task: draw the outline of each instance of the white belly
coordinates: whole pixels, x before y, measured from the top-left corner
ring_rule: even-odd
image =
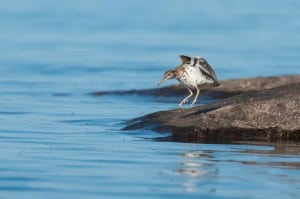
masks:
[[[181,83],[188,87],[195,87],[198,85],[209,83],[213,83],[213,81],[207,78],[198,68],[194,67],[186,67],[184,72],[182,76],[177,78]]]

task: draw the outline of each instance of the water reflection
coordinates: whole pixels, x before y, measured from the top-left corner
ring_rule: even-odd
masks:
[[[180,167],[176,169],[175,168],[175,172],[183,176],[183,181],[182,179],[181,185],[186,192],[197,192],[201,191],[198,189],[203,189],[203,187],[198,185],[199,182],[204,181],[211,178],[216,178],[218,171],[213,165],[211,159],[213,158],[211,154],[213,152],[211,151],[189,151],[182,154],[181,157]],[[215,189],[209,189],[204,191],[209,193],[215,191]]]
[[[174,172],[182,177],[181,180],[180,185],[184,190],[185,192],[206,194],[213,195],[224,195],[232,196],[232,193],[229,194],[226,190],[228,188],[232,189],[233,186],[242,187],[241,190],[230,190],[238,197],[246,187],[255,187],[257,186],[267,179],[272,181],[271,185],[262,185],[259,189],[264,189],[261,187],[265,187],[264,192],[268,193],[271,186],[280,186],[281,183],[289,183],[290,187],[287,191],[292,198],[298,194],[293,187],[297,187],[300,183],[300,175],[297,169],[300,169],[300,164],[298,156],[293,154],[298,146],[298,145],[263,146],[262,146],[232,145],[233,146],[223,148],[223,150],[215,149],[217,150],[192,150],[181,154],[180,157],[179,167],[173,170]],[[295,172],[287,173],[283,170],[288,169],[296,169]],[[293,152],[289,154],[277,154],[282,150],[286,152]],[[217,145],[211,145],[212,148]]]
[[[271,150],[262,150],[252,149],[244,150],[244,152],[253,153],[264,154],[289,155],[300,155],[300,144],[298,143],[272,143],[252,142],[248,142],[243,144],[250,144],[254,145],[254,144],[263,146],[264,145],[273,147],[273,149]]]

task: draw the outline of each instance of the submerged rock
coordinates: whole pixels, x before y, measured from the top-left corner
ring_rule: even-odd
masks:
[[[255,141],[300,141],[300,82],[299,76],[285,76],[281,77],[261,78],[252,79],[234,80],[223,81],[221,86],[209,90],[233,93],[241,92],[242,94],[222,100],[216,103],[184,109],[178,109],[158,112],[134,119],[128,122],[124,130],[141,129],[150,129],[163,132],[172,132],[171,140],[176,141],[207,142]],[[288,84],[291,82],[296,82],[293,84]]]

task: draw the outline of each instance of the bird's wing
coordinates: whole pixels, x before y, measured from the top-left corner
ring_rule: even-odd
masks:
[[[187,63],[191,61],[191,57],[185,55],[181,55],[179,56],[182,62],[182,64],[183,64]]]
[[[196,67],[200,69],[202,73],[203,73],[212,79],[213,81],[218,82],[218,80],[214,71],[212,68],[204,58],[198,57],[190,57],[185,55],[181,55],[179,56],[182,61],[182,64],[187,64],[193,67]]]
[[[218,82],[218,80],[214,71],[212,68],[204,58],[197,57],[193,58],[195,59],[194,62],[194,66],[198,68],[206,75],[212,79],[213,81]]]

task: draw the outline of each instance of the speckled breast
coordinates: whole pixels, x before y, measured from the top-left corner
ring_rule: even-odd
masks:
[[[191,66],[187,66],[189,67],[185,67],[184,70],[180,70],[177,76],[178,81],[179,81],[184,85],[188,87],[194,87],[201,84],[207,83],[207,79],[205,77],[199,69]]]

